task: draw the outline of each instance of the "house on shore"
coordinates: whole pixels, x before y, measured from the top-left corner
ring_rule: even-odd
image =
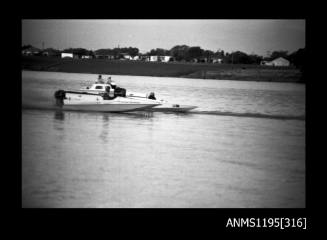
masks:
[[[90,59],[94,58],[90,55],[84,55],[72,53],[63,52],[62,54],[61,52],[61,58],[66,58],[81,59]]]
[[[81,58],[84,59],[91,59],[94,58],[90,55],[82,55]]]
[[[200,58],[195,58],[191,60],[192,62],[199,63],[207,63],[209,61],[208,58],[204,57],[198,57]]]
[[[115,59],[115,56],[110,54],[108,55],[96,54],[95,57],[97,59],[106,59],[111,60]]]
[[[136,60],[134,61],[140,60],[140,56],[136,55],[137,56],[132,57],[134,56],[131,56],[131,60]]]
[[[53,48],[49,48],[42,51],[42,56],[53,57],[60,57],[61,55],[60,51],[59,50],[51,49]]]
[[[140,55],[139,58],[139,60],[144,61],[150,61],[150,57],[146,55]]]
[[[169,56],[159,56],[159,61],[162,62],[166,62],[173,61],[173,57]]]
[[[152,62],[157,62],[158,60],[158,56],[150,56],[149,61]]]
[[[277,58],[271,61],[261,61],[261,65],[272,66],[290,66],[290,62],[286,59],[282,57],[278,57],[280,58]]]
[[[170,56],[156,56],[152,55],[151,57],[150,55],[149,61],[154,62],[168,62],[173,60],[174,59]]]
[[[221,58],[212,58],[212,63],[216,63],[221,64],[223,59]]]
[[[22,55],[29,56],[37,55],[41,53],[42,52],[41,49],[36,48],[36,47],[31,46],[23,50],[22,51]]]
[[[119,59],[122,60],[133,60],[133,57],[127,53],[120,53],[119,55]]]
[[[67,53],[63,52],[62,54],[61,52],[61,58],[76,58],[76,55],[72,53]]]

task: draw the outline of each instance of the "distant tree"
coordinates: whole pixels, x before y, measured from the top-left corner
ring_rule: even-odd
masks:
[[[24,50],[32,47],[32,45],[23,45],[21,50]]]
[[[206,58],[208,60],[206,61],[211,61],[211,60],[214,56],[214,52],[210,50],[204,50],[202,54],[202,56]]]
[[[260,64],[263,58],[262,56],[259,56],[253,53],[249,55],[245,53],[240,51],[235,51],[237,52],[227,53],[226,53],[223,59],[223,61],[227,63],[242,64]]]
[[[128,54],[132,56],[135,56],[139,54],[139,50],[138,48],[130,47],[126,48],[128,47],[123,47],[125,48],[116,48],[112,49],[114,50],[114,55],[116,56],[124,54]]]
[[[73,52],[72,48],[68,48],[63,50],[60,52],[67,53],[73,53]]]
[[[298,49],[298,50],[294,52],[289,55],[289,59],[292,64],[301,71],[302,75],[301,76],[300,82],[305,83],[305,74],[306,56],[306,52],[305,48],[301,48],[303,49]]]
[[[195,47],[191,47],[187,50],[187,54],[186,56],[187,60],[190,60],[194,58],[199,58],[203,56],[204,50],[197,46]]]
[[[114,55],[114,50],[110,49],[99,49],[95,51],[94,50],[95,55]]]
[[[223,50],[219,50],[215,52],[214,55],[215,57],[223,59],[225,56],[225,54]]]
[[[151,49],[149,53],[148,51],[148,55],[159,56],[163,56],[170,55],[170,51],[165,49],[159,48],[155,48],[157,49]]]
[[[304,66],[305,58],[305,50],[303,47],[302,49],[298,49],[298,50],[290,54],[288,57],[291,62],[292,63],[293,63],[295,67],[300,68]]]
[[[69,49],[65,49],[61,52],[72,53],[80,56],[83,55],[88,55],[89,50],[82,48],[67,48]]]
[[[226,52],[223,58],[223,62],[227,63],[231,63],[231,59],[230,61],[231,57],[230,53]]]
[[[237,52],[232,52],[230,55],[230,61],[232,61],[232,63],[237,64],[249,64],[250,62],[248,55],[246,53],[239,51],[235,51]]]
[[[263,57],[255,54],[250,54],[252,55],[248,55],[250,65],[251,64],[260,64],[263,59]]]
[[[90,50],[88,51],[88,55],[89,55],[93,57],[95,56],[95,55],[94,51]]]
[[[157,50],[159,49],[152,49],[149,51],[149,55],[155,56],[159,55],[163,55],[159,53],[161,52]]]
[[[115,48],[113,49],[112,50],[112,54],[113,54],[115,58],[119,58],[118,57],[121,51],[120,48]]]
[[[57,52],[61,52],[59,50],[52,48],[47,48],[43,50],[46,51]]]
[[[170,49],[171,56],[172,55],[177,61],[186,60],[187,56],[187,52],[190,47],[186,45],[177,45]]]
[[[60,50],[59,50],[52,48],[47,48],[43,50],[43,53],[47,53],[48,56],[59,56],[60,54]]]
[[[133,57],[138,55],[139,54],[139,50],[140,49],[131,47],[128,49],[128,53],[132,56],[133,56]]]

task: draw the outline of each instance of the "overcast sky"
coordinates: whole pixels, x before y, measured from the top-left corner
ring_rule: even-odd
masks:
[[[72,47],[75,48],[79,47],[94,50],[102,48],[127,47],[137,47],[142,54],[156,48],[170,49],[176,45],[199,46],[204,49],[215,51],[219,49],[229,52],[240,50],[249,54],[253,53],[261,55],[266,55],[267,51],[282,50],[286,50],[290,53],[299,49],[305,47],[305,20],[22,20],[22,45],[30,44],[41,49],[43,41],[45,48],[51,47],[61,50]]]

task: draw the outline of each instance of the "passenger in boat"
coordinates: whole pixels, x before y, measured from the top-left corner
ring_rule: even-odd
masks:
[[[107,81],[107,85],[108,84],[114,89],[116,89],[116,83],[113,81],[112,81],[111,77],[108,77]]]
[[[97,83],[104,83],[104,79],[103,81],[102,76],[101,74],[97,76],[99,77],[98,78]]]
[[[148,94],[148,99],[156,100],[155,93],[154,92],[150,92],[150,94]]]

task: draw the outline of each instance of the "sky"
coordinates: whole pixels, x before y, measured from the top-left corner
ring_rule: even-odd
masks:
[[[226,52],[241,51],[249,54],[254,53],[262,56],[266,56],[268,51],[283,50],[290,53],[305,47],[305,20],[301,19],[283,20],[256,19],[252,20],[248,19],[236,20],[204,20],[200,19],[188,20],[149,20],[132,19],[126,20],[72,20],[56,19],[38,20],[24,19],[22,22],[22,45],[26,45],[30,44],[41,49],[44,43],[44,48],[50,47],[61,50],[68,48],[85,48],[89,50],[95,50],[103,48],[128,47],[135,47],[139,49],[142,54],[156,48],[162,48],[168,50],[177,45],[199,46],[203,49],[212,51],[223,50]]]

